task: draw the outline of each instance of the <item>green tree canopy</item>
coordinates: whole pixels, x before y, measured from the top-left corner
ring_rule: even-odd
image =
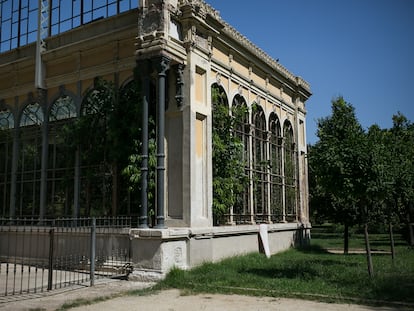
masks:
[[[361,221],[361,200],[364,196],[366,191],[365,179],[365,170],[367,163],[365,133],[355,115],[354,107],[341,97],[332,101],[332,115],[318,120],[318,128],[317,135],[320,139],[311,149],[309,161],[311,174],[317,187],[312,194],[312,200],[323,202],[319,209],[320,214],[331,221],[345,225],[345,239],[344,248],[346,253],[348,248],[348,227]]]

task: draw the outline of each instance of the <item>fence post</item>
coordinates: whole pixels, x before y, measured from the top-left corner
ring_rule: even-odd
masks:
[[[95,274],[95,260],[96,252],[95,254],[96,242],[96,218],[92,218],[91,230],[91,234],[90,253],[90,286],[94,286]]]
[[[47,290],[52,290],[53,274],[53,262],[54,244],[54,228],[51,228],[49,231],[49,258],[48,281],[48,285]]]

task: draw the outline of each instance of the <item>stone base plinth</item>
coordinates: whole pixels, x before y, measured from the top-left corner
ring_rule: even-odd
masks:
[[[130,231],[132,259],[134,271],[129,277],[139,280],[155,281],[163,278],[172,268],[189,269],[206,262],[216,262],[225,258],[259,251],[259,225],[245,225],[241,226],[228,226],[204,228],[178,228],[156,229],[134,229]],[[285,223],[281,224],[267,224],[270,254],[274,254],[292,247],[307,243],[310,237],[310,225],[303,225],[299,223]]]

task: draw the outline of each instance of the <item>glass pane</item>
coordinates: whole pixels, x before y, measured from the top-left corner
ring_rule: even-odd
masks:
[[[32,10],[36,9],[38,6],[38,0],[30,0],[29,9]]]
[[[81,11],[81,1],[79,0],[73,0],[73,12],[74,16],[80,15]]]
[[[102,7],[106,5],[106,0],[92,0],[93,4],[93,8],[96,9]]]
[[[42,124],[44,119],[42,110],[39,104],[35,103],[36,104],[31,104],[27,106],[23,112],[22,118],[19,125],[23,126],[38,125]]]
[[[116,15],[117,13],[117,6],[116,4],[112,4],[108,6],[108,17],[111,16]]]
[[[54,121],[76,117],[76,109],[74,101],[71,97],[67,96],[66,96],[58,98],[53,106],[52,106],[50,114],[50,121]]]
[[[12,113],[8,110],[2,110],[4,111],[0,111],[0,129],[10,129],[14,127],[14,119]]]
[[[30,31],[37,30],[37,28],[38,16],[37,11],[31,11],[29,14],[29,29]]]
[[[95,20],[99,18],[106,17],[106,8],[104,7],[102,8],[100,8],[93,11],[93,20]]]

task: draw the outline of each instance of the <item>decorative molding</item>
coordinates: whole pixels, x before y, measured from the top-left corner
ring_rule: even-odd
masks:
[[[156,37],[157,32],[163,32],[164,30],[165,18],[164,14],[165,4],[163,0],[153,0],[148,7],[144,7],[140,8],[139,12],[138,25],[138,42],[146,40],[144,38],[149,36]]]
[[[216,75],[216,81],[219,86],[221,86],[221,74],[219,71]]]
[[[243,87],[240,83],[238,86],[238,94],[242,96],[243,92]]]
[[[209,16],[215,19],[224,25],[223,32],[232,38],[258,58],[264,61],[268,65],[274,69],[283,76],[299,87],[301,87],[310,93],[310,87],[309,83],[300,77],[296,76],[283,66],[278,62],[280,61],[274,59],[261,49],[254,44],[246,37],[239,32],[229,24],[222,19],[219,12],[209,5],[202,0],[179,0],[179,4],[182,6],[188,5],[192,7],[193,11],[197,15],[205,20],[207,16]]]
[[[170,60],[169,58],[164,56],[161,56],[153,59],[153,64],[158,74],[158,76],[165,76],[167,71],[170,69]]]
[[[184,72],[184,65],[182,64],[178,64],[176,67],[176,93],[175,98],[177,106],[178,109],[182,108],[184,101],[183,89],[184,83],[183,70]]]

